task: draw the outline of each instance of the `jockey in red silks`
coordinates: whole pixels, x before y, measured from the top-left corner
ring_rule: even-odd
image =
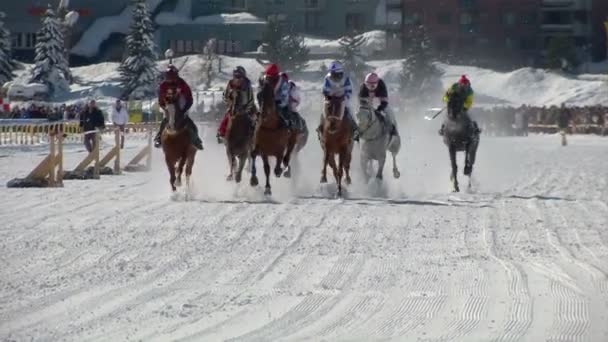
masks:
[[[288,82],[285,78],[280,76],[280,71],[278,65],[274,64],[269,64],[266,68],[262,79],[260,79],[260,86],[262,86],[264,82],[268,82],[274,89],[275,95],[275,101],[281,121],[281,122],[285,128],[292,129],[292,125],[289,119],[289,86]],[[259,103],[261,93],[258,93],[257,97]]]
[[[233,71],[233,78],[228,82],[223,95],[223,99],[228,108],[219,126],[217,134],[218,142],[221,143],[221,138],[225,138],[228,122],[232,109],[238,113],[243,112],[248,114],[253,117],[257,109],[256,108],[254,100],[252,86],[250,81],[247,77],[246,70],[241,66],[237,66]]]
[[[191,90],[187,83],[180,77],[177,68],[170,64],[165,73],[165,80],[160,84],[158,102],[160,107],[164,110],[166,110],[167,101],[166,103],[168,93],[174,94],[176,108],[180,113],[185,115],[185,121],[192,140],[193,145],[199,150],[203,150],[202,142],[198,134],[198,129],[187,113],[193,104],[193,99]],[[165,116],[161,122],[160,128],[154,140],[155,147],[159,148],[161,145],[161,134],[165,127],[168,121],[168,120]]]

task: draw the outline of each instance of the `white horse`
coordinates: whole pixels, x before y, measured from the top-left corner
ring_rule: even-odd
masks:
[[[360,136],[362,140],[360,161],[362,170],[366,180],[369,181],[370,177],[370,171],[373,161],[378,161],[378,167],[376,175],[376,179],[383,180],[383,172],[387,151],[391,152],[393,163],[393,175],[397,180],[400,176],[396,161],[396,157],[400,150],[401,146],[401,141],[399,135],[390,136],[390,125],[385,121],[389,119],[380,120],[375,113],[371,104],[365,99],[361,99],[360,107],[356,114]]]

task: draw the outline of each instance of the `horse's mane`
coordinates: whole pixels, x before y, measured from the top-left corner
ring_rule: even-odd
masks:
[[[452,118],[457,118],[462,111],[462,109],[464,105],[464,101],[463,97],[459,94],[452,94],[449,98],[447,106],[448,110],[449,113]]]
[[[274,103],[274,89],[270,83],[266,81],[262,83],[261,97],[261,101],[260,105],[263,109],[264,108],[268,105],[273,105]]]

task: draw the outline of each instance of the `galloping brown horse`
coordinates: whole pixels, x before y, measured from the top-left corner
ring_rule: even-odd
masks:
[[[338,188],[338,196],[342,196],[342,186],[341,182],[343,175],[347,185],[351,184],[350,167],[353,145],[353,139],[352,135],[353,129],[351,121],[344,119],[345,113],[345,108],[344,97],[332,97],[325,102],[325,109],[322,122],[322,128],[319,137],[324,154],[324,161],[322,170],[321,183],[327,183],[327,165],[331,165]],[[337,153],[339,157],[339,165],[336,165],[335,156]]]
[[[190,179],[195,158],[196,148],[192,145],[188,130],[185,121],[185,113],[182,113],[176,109],[173,93],[170,91],[167,95],[167,100],[166,113],[168,120],[167,124],[161,135],[161,143],[170,176],[170,184],[173,191],[177,191],[176,186],[181,186],[181,176],[184,170],[184,165],[186,168],[186,184],[188,191],[190,187]]]
[[[238,97],[240,93],[236,91],[237,97],[232,99],[233,105],[229,114],[229,119],[227,127],[225,143],[228,160],[230,167],[230,173],[227,178],[228,182],[234,179],[236,183],[240,183],[242,176],[242,172],[247,160],[250,156],[252,148],[253,129],[251,121],[250,114],[242,111],[237,111],[235,104],[240,103]],[[236,161],[237,157],[239,162],[237,169],[236,165]]]
[[[255,128],[253,149],[251,154],[252,160],[251,177],[250,182],[251,186],[257,186],[259,183],[256,173],[257,171],[255,166],[257,155],[261,155],[264,165],[264,171],[266,176],[265,195],[271,195],[271,187],[269,182],[270,170],[269,157],[276,157],[276,163],[274,171],[276,177],[280,177],[283,171],[281,163],[288,169],[291,155],[297,141],[297,135],[286,128],[281,126],[279,114],[276,107],[274,95],[274,87],[268,82],[263,82],[262,89],[259,97],[260,103],[260,112]],[[288,173],[285,177],[289,177]]]

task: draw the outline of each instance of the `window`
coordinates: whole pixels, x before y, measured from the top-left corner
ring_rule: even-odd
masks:
[[[283,23],[287,21],[287,15],[285,14],[270,14],[267,16],[267,20],[270,21],[276,21],[280,23]]]
[[[230,9],[246,9],[247,7],[247,0],[230,0],[228,1]]]
[[[459,3],[460,7],[463,8],[470,8],[477,7],[478,5],[477,0],[460,0]]]
[[[26,37],[25,42],[25,47],[28,48],[34,48],[36,44],[36,34],[30,33],[26,33],[25,36]]]
[[[449,12],[445,12],[439,12],[437,15],[437,22],[442,25],[447,25],[451,24],[451,13]]]
[[[510,11],[503,13],[502,19],[504,26],[511,27],[515,26],[516,24],[516,15],[514,12]]]
[[[523,50],[535,50],[536,48],[536,42],[534,38],[530,37],[521,37],[520,42],[520,48]]]
[[[184,42],[183,40],[179,40],[178,39],[177,44],[176,52],[182,54],[180,53],[184,53]]]
[[[193,41],[193,50],[195,53],[199,53],[202,52],[202,47],[201,49],[202,43],[202,42],[198,40],[194,40],[196,41]]]
[[[471,25],[473,21],[473,18],[471,14],[466,12],[462,12],[460,16],[460,24],[463,25]]]
[[[412,13],[410,14],[405,14],[404,21],[405,24],[413,24],[417,25],[421,23],[421,17],[420,13]]]
[[[20,33],[13,33],[12,38],[12,47],[15,48],[21,48],[22,46],[22,34]]]
[[[536,12],[532,11],[528,11],[521,14],[521,23],[525,25],[533,25],[537,23],[537,16]]]
[[[312,13],[305,13],[305,29],[309,30],[312,29],[316,29],[320,28],[320,18],[319,13],[314,12]]]
[[[361,13],[350,13],[346,15],[346,29],[349,30],[355,30],[360,31],[364,29],[364,22],[365,16]]]
[[[305,8],[314,9],[318,9],[319,7],[319,0],[305,0]]]

